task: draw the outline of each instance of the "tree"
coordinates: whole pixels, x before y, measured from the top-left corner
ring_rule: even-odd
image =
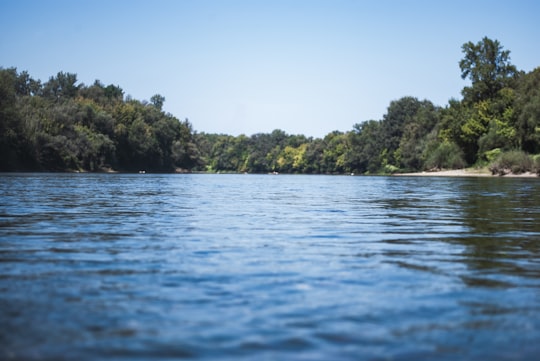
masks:
[[[420,106],[412,118],[403,126],[403,132],[398,150],[401,162],[398,167],[411,171],[417,171],[422,169],[425,161],[425,148],[427,145],[427,136],[434,128],[439,121],[440,109],[436,107],[429,101],[426,100],[420,103]]]
[[[193,138],[193,131],[188,121],[182,122],[161,110],[165,98],[159,95],[152,97],[154,107],[133,99],[123,99],[123,92],[120,87],[112,85],[105,87],[98,79],[90,86],[78,85],[76,74],[60,72],[42,86],[26,72],[18,74],[16,68],[0,69],[0,170],[80,170],[97,171],[113,167],[119,170],[131,170],[144,169],[162,171],[172,171],[176,167],[190,169],[200,164],[199,152]]]
[[[360,173],[373,173],[378,171],[381,168],[380,155],[383,149],[383,142],[381,138],[381,123],[375,119],[354,125],[353,130],[350,134],[351,144],[350,150],[347,158],[349,163],[349,167],[354,171]]]
[[[20,126],[20,122],[16,106],[17,105],[16,86],[17,73],[15,68],[5,69],[0,68],[0,150],[1,154],[0,159],[0,170],[9,170],[15,167],[17,155],[16,149],[19,143]]]
[[[521,74],[510,62],[510,51],[504,49],[498,41],[485,37],[476,44],[470,42],[463,44],[462,49],[464,57],[459,63],[462,79],[469,78],[472,84],[462,90],[463,101],[451,100],[448,107],[442,113],[442,120],[440,124],[440,139],[443,143],[442,150],[451,149],[448,144],[459,146],[463,152],[463,157],[469,165],[484,159],[495,149],[511,149],[518,146],[518,137],[516,131],[515,86],[519,80]]]
[[[161,162],[156,162],[159,158],[159,147],[152,128],[147,124],[146,124],[142,118],[136,118],[128,129],[128,139],[131,152],[131,161],[129,165],[132,169],[140,168],[141,169],[152,169],[159,168],[162,166]]]
[[[18,76],[16,82],[16,91],[18,95],[25,96],[30,96],[35,95],[39,93],[41,89],[41,83],[39,80],[35,80],[29,75],[27,71],[22,71]]]
[[[94,84],[90,86],[82,86],[79,91],[79,95],[84,98],[92,101],[99,104],[103,104],[106,99],[104,93],[105,93],[103,84],[99,80],[95,80]]]
[[[430,144],[432,147],[427,146],[426,159],[424,165],[425,169],[462,169],[466,164],[463,152],[457,144],[447,141],[443,141],[439,143],[434,142]]]
[[[487,128],[484,134],[479,137],[478,142],[478,157],[486,159],[486,154],[494,149],[498,149],[509,150],[514,149],[518,146],[518,142],[516,132],[516,120],[514,104],[515,100],[515,91],[510,88],[504,88],[499,91],[498,96],[492,99],[477,103],[484,106],[479,108],[481,117],[487,120]]]
[[[322,165],[323,159],[323,155],[325,144],[323,140],[319,138],[317,138],[310,141],[306,148],[303,158],[305,163],[302,171],[306,173],[323,173]]]
[[[165,101],[165,97],[159,94],[154,94],[150,99],[151,103],[160,111],[161,111]]]
[[[530,153],[540,153],[540,67],[520,78],[517,90],[516,102],[517,122],[516,127],[518,140],[522,149]]]
[[[261,133],[257,133],[250,137],[250,149],[247,161],[247,171],[255,173],[263,173],[267,172],[271,170],[271,166],[267,156],[275,146],[272,141],[272,138],[270,134]]]
[[[121,101],[123,98],[123,90],[118,86],[112,85],[112,84],[107,86],[104,90],[105,96],[110,100],[117,101]]]
[[[340,173],[351,172],[347,165],[346,157],[350,150],[349,138],[348,134],[338,131],[333,131],[325,136],[323,140],[325,144],[322,157],[322,172],[331,174],[334,173]]]
[[[484,37],[481,41],[475,44],[471,42],[464,43],[461,50],[465,55],[459,63],[462,79],[469,78],[472,83],[471,87],[464,87],[463,92],[464,100],[468,102],[476,102],[489,99],[495,97],[500,90],[509,85],[518,73],[516,67],[510,63],[510,51],[504,50],[499,41]]]
[[[187,118],[180,123],[179,131],[172,146],[172,156],[173,166],[185,169],[191,169],[202,165],[203,164],[200,152],[198,148],[197,143],[194,136],[194,132],[191,124]]]
[[[307,147],[307,143],[303,143],[297,147],[295,147],[288,145],[284,147],[278,156],[276,163],[277,163],[277,171],[285,173],[295,173],[302,172],[305,165],[304,161],[304,157]]]
[[[436,121],[436,117],[430,113],[435,112],[435,108],[432,103],[426,100],[420,101],[414,97],[407,96],[391,102],[386,113],[383,117],[381,124],[380,135],[383,145],[381,156],[381,166],[402,167],[402,151],[406,150],[410,159],[415,157],[422,152],[415,149],[408,149],[411,147],[406,143],[414,142],[420,137],[430,132]],[[407,132],[407,139],[402,143],[405,132]],[[420,127],[425,129],[417,129]],[[415,161],[411,160],[412,164]]]
[[[76,85],[77,81],[77,75],[72,73],[59,72],[56,77],[51,77],[47,83],[45,83],[42,91],[44,96],[52,100],[59,100],[69,98],[74,98],[78,93],[80,87]]]

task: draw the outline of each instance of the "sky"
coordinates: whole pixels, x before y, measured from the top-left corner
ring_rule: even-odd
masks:
[[[540,65],[540,0],[457,0],[447,1],[409,0],[145,0],[0,0],[0,67],[15,67],[44,82],[61,71],[75,73],[80,83],[91,85],[97,79],[106,85],[118,85],[134,99],[149,100],[155,93],[165,97],[164,110],[182,120],[187,118],[197,132],[252,135],[279,129],[291,134],[321,137],[335,130],[349,132],[357,122],[382,119],[391,101],[408,95],[427,100],[444,107],[451,98],[460,99],[461,89],[469,83],[462,79],[458,63],[463,56],[460,46],[469,41],[476,43],[485,36],[499,41],[510,52],[511,61],[517,68],[529,72]]]

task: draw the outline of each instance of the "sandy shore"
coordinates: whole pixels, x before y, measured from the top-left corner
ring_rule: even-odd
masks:
[[[502,176],[497,175],[493,175],[486,169],[460,169],[456,170],[446,170],[425,172],[410,173],[406,173],[394,174],[397,176],[414,176],[437,177],[500,177]],[[539,177],[534,173],[528,172],[521,174],[508,174],[503,177],[524,178],[532,178]]]

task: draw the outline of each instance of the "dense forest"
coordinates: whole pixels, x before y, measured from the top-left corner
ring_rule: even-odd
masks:
[[[281,130],[248,136],[196,133],[188,120],[180,120],[162,110],[165,98],[157,93],[148,101],[139,101],[125,95],[120,86],[103,84],[97,80],[91,85],[78,84],[77,74],[60,72],[44,83],[34,79],[25,71],[19,73],[16,68],[0,68],[0,171],[137,171],[142,170],[159,172],[188,171],[265,173],[270,172],[324,174],[373,174],[442,169],[455,169],[469,166],[488,167],[496,174],[519,173],[527,171],[540,172],[540,67],[526,74],[510,63],[510,52],[504,49],[498,41],[486,37],[477,43],[468,42],[462,46],[463,58],[459,63],[462,77],[471,81],[463,90],[461,99],[452,99],[444,108],[410,96],[391,101],[383,118],[355,124],[348,132],[333,131],[321,139],[288,134]]]

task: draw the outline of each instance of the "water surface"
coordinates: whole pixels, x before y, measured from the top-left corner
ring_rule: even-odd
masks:
[[[0,177],[0,359],[29,360],[95,359],[300,360],[528,360],[540,358],[540,183],[539,179],[230,175],[5,174]]]

